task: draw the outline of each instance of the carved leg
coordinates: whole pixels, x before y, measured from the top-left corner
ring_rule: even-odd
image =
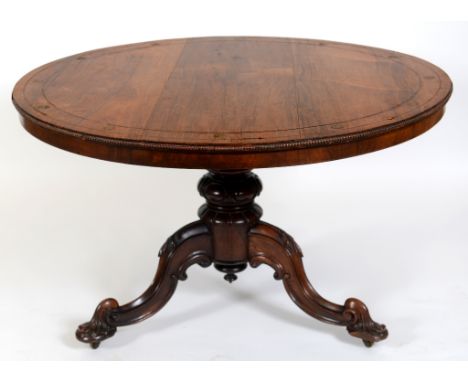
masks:
[[[117,327],[136,323],[153,315],[165,305],[173,294],[179,281],[187,278],[186,271],[188,267],[196,263],[203,267],[207,267],[213,262],[211,238],[208,228],[204,223],[198,221],[187,225],[178,231],[168,239],[159,252],[160,259],[154,281],[142,295],[129,303],[119,306],[118,302],[112,298],[105,299],[98,306],[91,320],[79,326],[76,332],[77,339],[83,342],[88,343],[94,348],[98,347],[100,342],[114,335]]]
[[[256,267],[262,264],[267,264],[275,270],[274,277],[278,280],[283,280],[286,291],[294,302],[304,311],[318,320],[333,324],[346,326],[349,334],[362,339],[366,346],[371,346],[375,342],[385,339],[389,335],[386,327],[373,321],[365,304],[359,300],[354,298],[347,299],[344,305],[339,305],[326,300],[317,293],[308,280],[303,267],[301,250],[292,238],[283,231],[276,227],[266,223],[262,222],[249,231],[249,262],[252,267]]]

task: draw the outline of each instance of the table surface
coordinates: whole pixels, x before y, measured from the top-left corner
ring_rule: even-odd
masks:
[[[43,141],[72,152],[107,160],[145,165],[187,168],[236,169],[281,166],[327,161],[375,151],[411,139],[432,127],[442,116],[452,89],[451,80],[441,69],[421,59],[387,50],[335,42],[302,39],[252,37],[212,37],[155,41],[96,50],[61,59],[37,68],[23,77],[13,90],[13,101],[27,130]]]

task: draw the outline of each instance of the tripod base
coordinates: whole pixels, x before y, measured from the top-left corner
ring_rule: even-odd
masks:
[[[198,185],[199,192],[208,201],[199,210],[199,220],[187,225],[179,230],[168,239],[159,252],[160,260],[154,281],[142,295],[125,305],[119,305],[115,299],[109,298],[102,301],[97,307],[91,320],[79,326],[76,332],[77,339],[90,344],[92,348],[97,348],[102,341],[114,335],[118,327],[137,323],[155,314],[168,302],[175,290],[178,282],[187,278],[186,271],[194,263],[206,268],[213,263],[216,269],[227,274],[224,277],[229,283],[237,279],[236,273],[243,271],[249,263],[254,268],[264,263],[274,269],[274,279],[282,280],[288,295],[302,310],[313,317],[326,323],[345,326],[350,335],[361,339],[366,346],[372,346],[376,342],[384,339],[389,335],[386,327],[373,321],[365,304],[356,298],[348,298],[343,305],[333,303],[323,298],[317,293],[308,280],[303,267],[301,250],[292,238],[282,230],[260,220],[262,209],[254,203],[255,197],[261,192],[262,186],[258,177],[250,171],[216,172],[212,171],[203,176]]]

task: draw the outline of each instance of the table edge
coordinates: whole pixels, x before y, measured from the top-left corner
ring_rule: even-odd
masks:
[[[422,120],[435,113],[440,109],[443,108],[450,98],[453,88],[451,83],[450,89],[444,99],[434,106],[408,119],[395,123],[391,123],[372,129],[355,133],[345,134],[321,138],[314,138],[297,140],[293,141],[289,140],[265,144],[255,144],[238,146],[225,144],[219,145],[202,144],[192,145],[188,145],[176,143],[140,141],[112,138],[80,132],[44,122],[31,115],[20,107],[16,102],[12,94],[12,101],[16,109],[23,117],[28,119],[39,127],[62,134],[70,139],[76,138],[82,140],[98,142],[104,144],[120,146],[120,147],[144,149],[159,151],[182,152],[217,153],[228,153],[232,154],[243,153],[282,151],[304,149],[322,146],[327,146],[349,142],[357,141],[386,133],[395,129],[404,128]]]
[[[108,161],[130,164],[158,167],[197,169],[231,170],[276,167],[317,163],[335,160],[364,154],[384,149],[402,143],[418,136],[430,129],[443,117],[446,103],[450,96],[450,92],[444,102],[422,113],[417,120],[408,120],[398,126],[388,125],[386,129],[378,129],[372,134],[342,136],[339,140],[302,147],[298,144],[296,148],[286,141],[284,146],[275,145],[275,149],[249,151],[238,149],[230,151],[212,151],[188,150],[180,145],[175,149],[143,146],[135,144],[127,145],[119,140],[105,139],[69,131],[48,125],[22,114],[19,109],[21,123],[28,132],[38,139],[55,147],[77,154]]]

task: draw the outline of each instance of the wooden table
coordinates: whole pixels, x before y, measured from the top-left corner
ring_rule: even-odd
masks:
[[[361,339],[368,346],[387,337],[386,327],[373,321],[364,303],[355,298],[348,298],[342,306],[320,297],[308,281],[303,267],[301,250],[291,236],[280,229],[260,220],[263,210],[253,201],[262,189],[261,181],[250,169],[322,162],[363,154],[401,143],[426,131],[440,120],[452,89],[451,81],[441,69],[421,59],[392,51],[335,42],[301,39],[246,37],[215,37],[146,42],[91,51],[58,60],[33,70],[18,82],[13,93],[13,101],[27,130],[42,141],[75,153],[106,160],[149,166],[209,169],[198,184],[198,191],[207,201],[198,211],[199,219],[175,232],[161,248],[159,264],[154,281],[142,295],[122,306],[113,298],[104,299],[97,307],[91,320],[78,327],[75,337],[95,348],[104,340],[114,335],[117,327],[136,323],[150,317],[162,308],[172,296],[179,280],[185,280],[187,268],[196,263],[207,268],[211,263],[231,283],[248,264],[254,267],[265,264],[273,268],[275,279],[282,280],[291,299],[308,314],[327,323],[345,326],[350,334]]]

